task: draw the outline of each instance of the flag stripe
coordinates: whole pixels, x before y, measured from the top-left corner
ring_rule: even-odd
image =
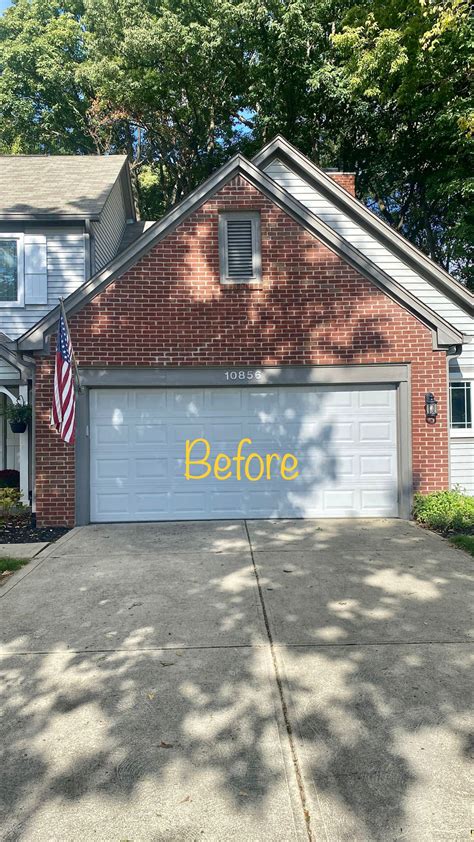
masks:
[[[74,443],[75,433],[75,388],[73,366],[73,351],[65,315],[61,311],[58,330],[54,377],[53,401],[51,415],[51,422],[65,442],[70,444]]]

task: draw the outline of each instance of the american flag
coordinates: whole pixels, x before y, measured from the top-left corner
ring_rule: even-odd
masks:
[[[51,423],[56,429],[64,441],[69,444],[73,444],[75,437],[75,405],[76,401],[74,375],[74,356],[66,319],[63,309],[61,309],[57,339],[54,381],[54,392],[51,419]]]

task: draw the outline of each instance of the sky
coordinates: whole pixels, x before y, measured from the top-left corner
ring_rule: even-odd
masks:
[[[10,0],[0,0],[0,13],[4,11],[10,4]]]

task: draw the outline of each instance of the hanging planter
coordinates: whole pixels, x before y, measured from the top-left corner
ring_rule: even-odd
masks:
[[[25,432],[27,428],[27,424],[26,422],[16,421],[10,421],[10,427],[12,432],[15,433],[23,433]]]
[[[24,433],[27,429],[32,413],[32,409],[30,405],[24,402],[24,400],[21,396],[16,403],[9,402],[5,407],[4,412],[13,433]]]

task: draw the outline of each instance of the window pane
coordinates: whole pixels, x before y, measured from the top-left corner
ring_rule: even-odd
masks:
[[[17,301],[18,266],[17,265],[17,240],[8,240],[0,238],[0,301]]]
[[[471,405],[471,382],[456,382],[451,384],[450,388],[451,396],[451,427],[459,429],[472,428]]]

